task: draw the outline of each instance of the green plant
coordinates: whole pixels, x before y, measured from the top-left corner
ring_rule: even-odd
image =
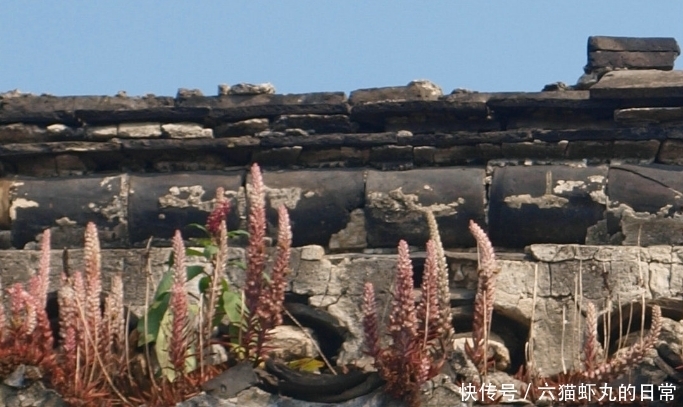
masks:
[[[0,377],[4,377],[22,364],[38,367],[46,382],[62,395],[68,405],[81,406],[147,405],[151,407],[173,405],[199,392],[201,384],[220,373],[228,365],[208,366],[203,363],[204,351],[213,342],[214,327],[226,318],[239,334],[233,342],[244,349],[240,357],[259,363],[267,354],[268,330],[281,322],[291,239],[288,214],[284,208],[278,208],[279,228],[276,260],[270,273],[265,273],[265,198],[260,169],[255,164],[251,171],[253,184],[250,188],[251,213],[249,221],[250,235],[247,259],[247,288],[241,291],[230,288],[224,276],[228,255],[228,233],[225,218],[229,208],[221,188],[217,192],[216,204],[204,228],[210,237],[199,242],[204,250],[186,249],[180,231],[173,236],[173,256],[167,271],[156,290],[152,307],[141,321],[142,331],[137,330],[129,337],[126,328],[121,274],[112,276],[111,289],[101,308],[101,273],[100,246],[95,225],[90,223],[86,226],[83,271],[63,272],[59,292],[59,345],[54,347],[53,334],[45,311],[50,270],[50,233],[47,229],[43,235],[39,270],[25,286],[16,283],[7,289],[9,310],[0,302]],[[186,291],[187,280],[198,276],[200,293],[196,306],[191,302]],[[185,264],[187,256],[200,254],[211,261],[210,270]],[[161,367],[156,371],[147,351],[152,342]],[[138,343],[145,345],[143,355],[135,349]]]
[[[480,372],[485,375],[491,363],[488,353],[488,343],[491,327],[495,290],[496,277],[500,270],[497,264],[493,247],[486,233],[474,221],[470,221],[469,228],[477,243],[478,257],[478,283],[474,303],[474,310],[472,332],[472,345],[465,341],[465,352]]]
[[[214,208],[208,217],[206,225],[192,224],[191,227],[198,228],[206,234],[205,238],[194,239],[194,243],[202,249],[185,248],[181,238],[174,238],[174,250],[167,263],[168,269],[161,278],[145,316],[138,321],[139,346],[155,343],[155,353],[165,375],[171,380],[175,375],[175,369],[168,369],[171,365],[168,342],[171,337],[171,316],[173,288],[180,280],[181,270],[185,269],[183,278],[185,282],[198,278],[198,291],[200,298],[196,298],[198,305],[188,307],[191,319],[198,319],[201,315],[201,325],[197,328],[201,333],[204,345],[208,345],[215,329],[225,317],[232,321],[239,321],[243,313],[242,297],[239,291],[231,288],[228,280],[224,277],[228,254],[228,239],[246,234],[242,231],[228,232],[225,220],[229,212],[229,203],[224,197],[224,188],[217,188]],[[185,265],[187,256],[199,256],[205,258],[210,266],[196,265]],[[191,356],[186,362],[186,370],[191,371],[197,367],[197,357]],[[183,256],[178,255],[179,250],[184,252]],[[184,265],[177,266],[180,260]]]
[[[444,326],[441,318],[440,303],[438,288],[438,264],[436,248],[432,239],[427,244],[427,255],[422,286],[422,298],[416,307],[413,289],[413,271],[407,243],[401,239],[398,248],[398,257],[395,283],[388,330],[391,341],[387,347],[381,347],[380,329],[373,283],[365,282],[362,307],[366,352],[375,359],[375,365],[380,375],[386,382],[386,392],[396,398],[406,400],[410,406],[419,406],[420,402],[419,396],[421,385],[437,374],[441,367],[444,359],[438,356],[432,351],[440,345],[445,353],[445,348],[441,334],[449,331],[449,326]]]

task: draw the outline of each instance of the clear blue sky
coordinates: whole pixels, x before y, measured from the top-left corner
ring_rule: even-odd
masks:
[[[441,86],[446,94],[457,87],[483,91],[536,91],[551,82],[576,83],[586,62],[586,42],[589,35],[674,37],[683,45],[683,0],[601,0],[402,1],[398,0],[334,1],[259,0],[239,1],[185,1],[107,0],[67,1],[0,0],[0,92],[17,88],[26,92],[61,95],[112,94],[124,89],[130,95],[174,95],[179,87],[199,88],[207,95],[215,95],[218,83],[273,82],[279,94],[321,91],[345,91],[370,87],[404,85],[415,79],[429,79]],[[678,58],[676,67],[683,70],[683,57]]]

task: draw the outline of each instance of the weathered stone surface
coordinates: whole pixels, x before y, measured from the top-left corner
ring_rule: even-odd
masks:
[[[667,140],[662,143],[661,148],[657,157],[658,161],[665,164],[676,165],[683,165],[683,141],[675,140]]]
[[[364,172],[356,170],[304,170],[300,171],[277,172],[267,171],[263,174],[264,183],[266,187],[267,211],[267,216],[271,225],[277,225],[277,208],[282,205],[288,209],[292,226],[293,240],[293,246],[300,246],[313,244],[322,245],[327,245],[333,234],[338,233],[345,228],[350,220],[350,211],[362,207],[364,186]]]
[[[635,212],[644,212],[650,214],[658,214],[663,217],[671,217],[676,213],[680,212],[683,207],[683,173],[683,167],[655,165],[647,166],[623,165],[612,165],[608,172],[609,199],[611,207],[623,206]]]
[[[482,143],[497,143],[510,142],[512,143],[532,140],[532,132],[529,130],[518,129],[520,130],[502,131],[470,132],[437,133],[429,134],[414,134],[409,143],[414,146],[423,146],[444,147],[458,145],[476,145]]]
[[[667,37],[661,38],[653,37],[649,38],[627,37],[593,36],[588,37],[588,51],[630,51],[653,52],[669,52],[680,53],[680,49],[675,38]]]
[[[628,99],[683,98],[683,71],[636,70],[629,70],[610,72],[604,75],[597,84],[593,85],[589,90],[591,98],[600,99]]]
[[[284,134],[280,133],[276,133],[264,136],[259,139],[262,147],[278,147],[298,146],[322,148],[348,146],[346,147],[361,147],[380,146],[390,144],[397,144],[397,134],[393,132],[345,134],[341,133],[311,136],[293,132]]]
[[[305,358],[315,358],[319,356],[317,349],[319,349],[313,330],[305,327],[305,331],[295,326],[285,325],[280,325],[269,331],[270,338],[268,347],[270,356],[279,359],[288,361]]]
[[[26,125],[19,123],[13,123],[15,124],[4,125],[0,125],[0,143],[28,143],[48,141],[49,137],[49,133],[43,128],[33,125]]]
[[[435,100],[444,94],[440,88],[430,81],[411,81],[408,85],[404,86],[363,89],[352,91],[349,97],[349,103],[352,105],[384,101],[409,100]]]
[[[213,138],[213,133],[212,129],[208,129],[198,124],[190,123],[178,123],[176,124],[165,124],[161,125],[161,130],[163,135],[173,139],[203,138]]]
[[[497,114],[509,111],[517,111],[535,109],[567,109],[576,110],[603,109],[610,108],[609,104],[602,102],[590,100],[590,92],[583,90],[578,90],[574,91],[556,91],[534,92],[511,92],[491,93],[486,104],[490,108]]]
[[[101,96],[74,96],[66,97],[44,96],[23,95],[17,97],[3,98],[0,108],[0,123],[8,123],[19,122],[51,125],[57,123],[68,124],[78,124],[78,120],[82,120],[88,123],[102,121],[102,116],[110,116],[114,112],[134,112],[138,114],[143,111],[149,116],[150,109],[158,109],[169,108],[173,106],[173,98],[136,98]],[[116,123],[113,119],[110,123]]]
[[[183,108],[204,108],[210,110],[207,120],[216,123],[230,121],[236,121],[258,117],[273,117],[290,114],[320,114],[327,115],[348,113],[348,106],[343,92],[330,93],[319,93],[278,95],[267,94],[251,95],[235,95],[212,97],[195,97],[176,101],[176,107]]]
[[[254,118],[232,123],[221,124],[214,129],[214,136],[217,137],[243,136],[244,135],[253,135],[266,130],[269,128],[269,120],[265,118]]]
[[[500,129],[500,124],[496,121],[489,118],[486,103],[480,98],[457,98],[449,96],[438,100],[409,100],[376,102],[354,105],[351,111],[351,119],[355,122],[359,123],[360,131],[391,131],[408,130],[414,133],[425,132],[445,132],[465,130],[476,131],[491,131]]]
[[[337,148],[306,148],[300,153],[298,164],[302,165],[306,167],[319,168],[357,167],[368,164],[370,152],[369,149],[365,149],[349,147],[339,147]]]
[[[537,167],[504,167],[495,169],[489,193],[489,226],[490,236],[494,244],[509,247],[520,247],[533,243],[547,242],[562,243],[582,243],[585,239],[587,228],[601,219],[606,204],[605,187],[608,169],[604,167],[576,168],[561,166],[539,166]]]
[[[423,246],[428,238],[428,229],[423,210],[433,210],[439,225],[443,244],[448,247],[472,245],[473,240],[467,231],[468,223],[471,219],[484,224],[484,207],[485,197],[483,169],[461,167],[444,169],[422,169],[400,172],[384,172],[370,171],[367,176],[365,196],[368,243],[370,247],[396,247],[400,239],[405,239],[409,244]]]
[[[638,69],[648,69],[673,70],[675,58],[679,55],[675,52],[632,52],[610,51],[596,51],[588,53],[588,69],[603,68],[613,69],[615,68]]]
[[[608,141],[591,141],[577,140],[568,143],[565,156],[569,159],[585,159],[589,160],[594,159],[600,160],[617,159],[624,162],[650,163],[654,161],[660,148],[660,142],[656,140],[638,141],[628,141],[624,140]]]
[[[54,156],[26,156],[13,159],[12,161],[18,174],[34,177],[54,177],[58,175],[56,167],[56,161]]]
[[[99,141],[105,141],[117,137],[118,133],[118,125],[110,125],[106,126],[89,126],[85,128],[85,135],[87,139]]]
[[[171,139],[140,139],[122,140],[117,143],[123,151],[143,151],[148,150],[152,151],[156,150],[179,151],[197,151],[201,150],[227,152],[234,149],[254,147],[259,145],[259,140],[249,136],[242,137],[232,137],[216,139],[193,139],[189,140]],[[0,153],[2,147],[0,145]]]
[[[53,238],[56,243],[62,237],[67,240],[59,247],[73,247],[81,245],[85,226],[90,220],[98,226],[103,247],[126,247],[128,243],[128,176],[124,174],[110,177],[69,178],[44,180],[34,179],[21,179],[14,182],[9,212],[13,227],[12,234],[13,247],[23,248],[25,244],[36,239],[37,235],[47,228],[53,229]],[[70,241],[70,236],[79,236],[76,241]]]
[[[519,158],[524,159],[528,158],[545,159],[560,158],[564,157],[568,142],[564,140],[554,143],[549,143],[537,140],[530,142],[508,143],[502,143],[501,150],[503,157],[508,158]]]
[[[229,95],[248,95],[271,94],[275,94],[275,88],[272,84],[268,83],[256,84],[240,83],[230,87],[227,93]]]
[[[683,221],[679,218],[664,218],[652,216],[650,217],[634,216],[630,214],[623,214],[621,220],[621,230],[624,236],[623,245],[634,245],[645,246],[669,244],[672,245],[683,245]]]
[[[312,115],[286,115],[279,117],[273,122],[272,129],[276,131],[280,131],[292,128],[297,128],[302,129],[311,134],[344,133],[354,133],[357,126],[351,122],[348,115]]]
[[[371,147],[369,161],[374,166],[381,169],[396,170],[404,170],[412,168],[413,160],[413,148],[410,146],[401,146],[390,145],[386,146]]]
[[[355,209],[350,212],[350,219],[346,226],[346,227],[331,235],[328,247],[332,250],[336,251],[362,249],[367,247],[367,234],[365,222],[365,216],[362,209]]]
[[[212,154],[201,150],[199,151],[189,151],[183,154],[179,152],[173,153],[163,152],[155,157],[151,164],[154,169],[159,172],[177,172],[200,171],[218,171],[234,169],[236,162],[227,154]],[[243,164],[248,163],[248,158],[245,158],[239,162]]]
[[[675,122],[683,121],[683,107],[657,107],[655,108],[637,108],[617,109],[614,113],[614,119],[616,122],[627,123],[652,123]]]
[[[192,223],[205,224],[208,214],[212,211],[216,187],[224,187],[225,196],[230,202],[231,210],[227,220],[228,230],[237,230],[240,226],[240,217],[244,212],[242,190],[244,172],[231,173],[188,173],[135,175],[130,177],[129,216],[130,239],[132,244],[140,243],[152,237],[156,239],[170,239],[176,229],[182,231],[185,238],[194,237],[202,237],[200,231],[186,226]]]
[[[593,129],[589,128],[585,129],[557,130],[535,129],[531,131],[531,135],[534,140],[552,142],[582,140],[663,140],[669,137],[676,137],[681,134],[681,128],[677,127],[652,127],[641,126],[637,127],[633,127],[610,129]]]
[[[612,158],[619,159],[623,162],[631,161],[645,163],[650,163],[654,161],[660,149],[661,144],[658,140],[636,141],[615,140],[612,152]]]
[[[77,155],[73,154],[60,154],[54,157],[57,175],[62,176],[84,175],[89,170],[88,165],[86,165],[85,160]]]
[[[122,138],[153,138],[160,137],[162,134],[161,125],[158,123],[132,123],[128,124],[120,124],[118,127],[117,137]]]
[[[198,89],[179,88],[176,95],[176,99],[185,99],[195,97],[204,97],[203,92],[199,89]]]
[[[127,97],[117,96],[113,97],[105,96],[96,96],[74,97],[74,114],[79,121],[89,124],[97,124],[148,121],[150,117],[163,116],[163,120],[177,121],[172,119],[177,113],[172,112],[174,103],[173,97],[158,97],[151,95],[142,97]]]
[[[112,152],[120,150],[119,144],[108,142],[91,142],[69,141],[63,142],[24,143],[0,144],[0,156],[24,156],[29,155],[33,156],[43,154],[75,153],[96,152]]]
[[[252,161],[264,166],[280,166],[291,167],[297,164],[300,155],[303,148],[300,146],[294,146],[292,147],[274,148],[262,151],[256,151],[252,156]]]

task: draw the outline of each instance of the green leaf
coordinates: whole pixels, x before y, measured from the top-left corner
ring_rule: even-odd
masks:
[[[210,235],[209,231],[207,230],[205,226],[197,223],[192,223],[185,226],[188,228],[194,228],[198,229],[202,231],[207,235]]]
[[[243,270],[246,270],[247,266],[245,262],[240,260],[236,260],[228,262],[230,265],[235,266]]]
[[[199,281],[198,286],[199,290],[202,294],[206,294],[210,286],[211,282],[211,277],[209,276],[203,276]]]
[[[223,311],[229,320],[231,322],[236,323],[241,321],[243,304],[241,295],[239,293],[229,290],[225,290],[221,296],[222,308]]]
[[[172,382],[180,372],[176,372],[173,367],[170,360],[170,344],[172,332],[172,312],[168,309],[161,319],[158,335],[154,348],[162,375]],[[197,368],[197,361],[194,355],[194,349],[190,346],[186,351],[186,355],[184,368],[186,373],[190,372]],[[189,320],[193,321],[193,316],[197,315],[198,309],[197,304],[190,304],[188,308]]]
[[[198,250],[194,248],[186,248],[186,256],[204,256],[203,251]]]
[[[213,241],[209,238],[196,238],[191,240],[197,245],[203,247],[209,246],[213,244]]]
[[[160,324],[154,348],[158,363],[161,370],[161,374],[171,382],[175,379],[176,373],[170,361],[170,346],[171,326],[172,322],[171,313],[166,311],[160,321]]]
[[[288,367],[297,370],[304,372],[318,373],[320,368],[324,367],[324,363],[314,358],[303,358],[299,359],[287,362]]]
[[[204,273],[206,271],[205,270],[204,266],[200,265],[191,265],[193,266],[188,266],[186,267],[187,277],[187,281],[189,281],[193,279],[199,275]]]
[[[203,254],[207,259],[210,259],[218,253],[219,249],[218,247],[212,244],[205,246]]]
[[[235,238],[239,236],[249,236],[249,234],[247,231],[243,230],[236,230],[232,231],[229,231],[228,234],[228,238]]]
[[[138,342],[138,346],[142,346],[148,343],[156,341],[158,338],[160,328],[163,319],[168,309],[170,294],[168,291],[158,296],[148,309],[146,315],[139,319],[137,329],[140,334]]]

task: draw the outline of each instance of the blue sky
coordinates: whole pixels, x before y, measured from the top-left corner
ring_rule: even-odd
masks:
[[[576,83],[586,62],[586,42],[589,35],[674,37],[683,45],[683,1],[639,0],[589,1],[585,0],[413,1],[390,0],[348,1],[251,0],[247,1],[188,1],[104,0],[68,1],[0,0],[0,92],[17,88],[26,92],[61,95],[112,94],[124,89],[130,95],[174,95],[179,87],[200,89],[207,95],[215,95],[219,84],[272,82],[279,93],[299,93],[321,91],[345,91],[370,87],[404,85],[415,79],[430,79],[447,93],[458,87],[481,91],[536,91],[551,82]],[[675,68],[683,69],[680,56]]]

